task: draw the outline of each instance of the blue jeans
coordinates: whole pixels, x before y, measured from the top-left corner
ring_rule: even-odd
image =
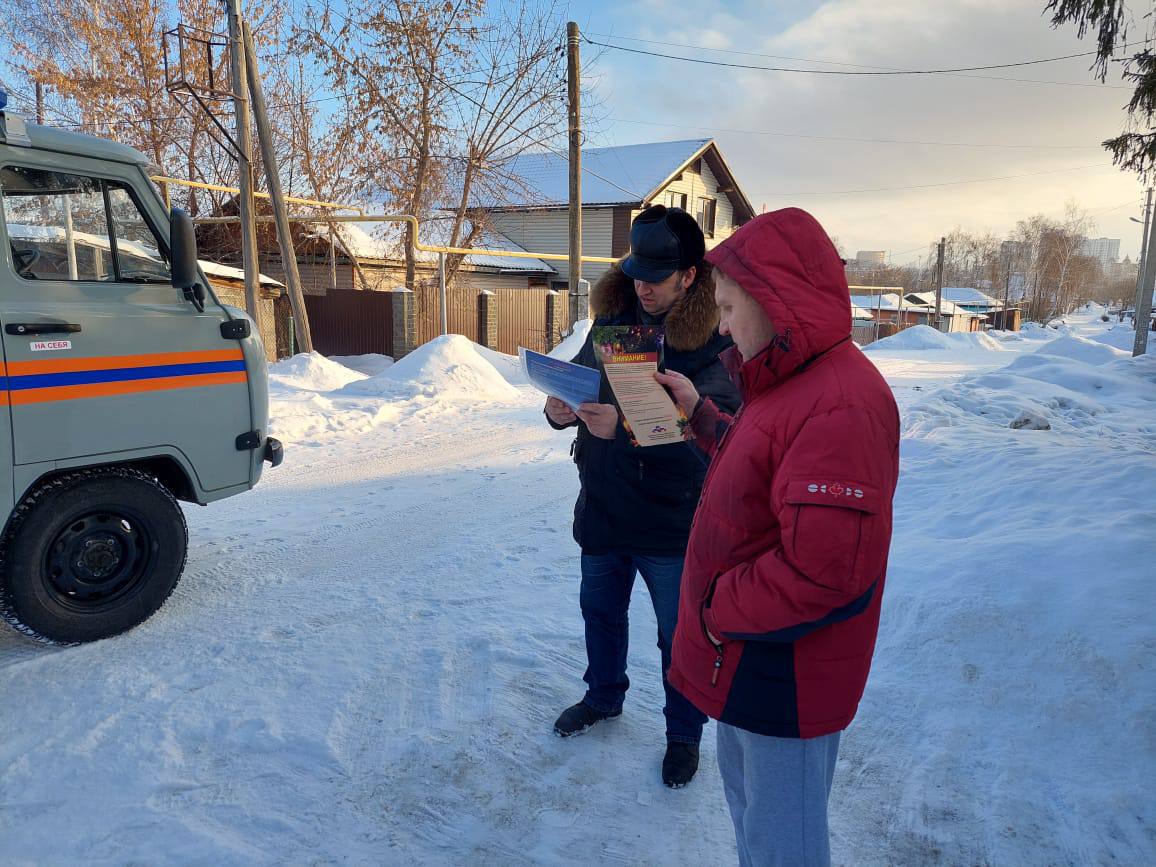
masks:
[[[583,680],[589,685],[584,701],[599,712],[609,713],[621,710],[629,684],[626,673],[628,645],[628,609],[636,573],[641,573],[650,593],[656,616],[665,695],[664,713],[668,740],[696,744],[701,740],[703,726],[707,718],[669,684],[666,675],[671,663],[671,650],[677,620],[683,556],[601,555],[583,555],[581,559],[582,577],[580,599],[584,621],[588,666]]]

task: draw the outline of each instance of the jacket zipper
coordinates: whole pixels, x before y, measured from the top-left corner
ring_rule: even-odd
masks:
[[[723,662],[723,649],[721,646],[716,648],[716,657],[713,666],[713,670],[711,678],[711,683],[712,687],[717,686],[718,678]]]

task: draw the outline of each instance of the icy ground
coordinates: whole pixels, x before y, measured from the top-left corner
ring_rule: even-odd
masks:
[[[736,858],[708,728],[700,775],[688,789],[668,792],[658,780],[663,734],[654,621],[643,589],[636,590],[630,663],[633,684],[624,717],[568,742],[549,734],[555,714],[581,696],[584,664],[575,549],[568,525],[578,481],[568,455],[570,435],[548,429],[513,360],[449,337],[404,359],[296,357],[272,369],[274,430],[286,443],[286,462],[249,494],[188,513],[192,543],[187,573],[170,603],[147,624],[120,638],[72,649],[42,647],[0,630],[0,864],[727,864]],[[1064,328],[935,341],[913,329],[867,352],[893,385],[904,415],[903,463],[888,584],[875,666],[857,719],[846,734],[832,800],[833,853],[837,864],[1156,864],[1156,626],[1156,356],[1133,360],[1113,349],[1126,339],[1089,309]],[[1048,430],[1009,428],[1025,411]]]

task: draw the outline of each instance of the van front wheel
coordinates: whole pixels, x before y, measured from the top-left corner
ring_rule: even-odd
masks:
[[[43,640],[71,644],[110,637],[138,625],[159,609],[174,589],[183,571],[187,549],[187,530],[183,514],[173,495],[152,476],[131,468],[115,467],[79,471],[49,481],[35,488],[14,511],[0,556],[0,616],[24,633]]]

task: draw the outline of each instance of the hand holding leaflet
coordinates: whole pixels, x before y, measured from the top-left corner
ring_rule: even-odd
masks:
[[[561,400],[575,412],[582,403],[598,403],[600,376],[596,370],[545,355],[519,346],[519,354],[530,382],[543,393]]]

